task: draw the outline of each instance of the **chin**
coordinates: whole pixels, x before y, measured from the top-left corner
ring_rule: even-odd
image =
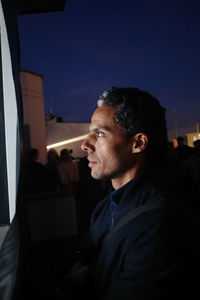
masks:
[[[101,176],[98,174],[91,172],[91,175],[94,179],[101,180]]]
[[[91,176],[95,179],[99,180],[103,180],[110,179],[110,176],[106,176],[105,174],[95,173],[97,172],[91,172]]]

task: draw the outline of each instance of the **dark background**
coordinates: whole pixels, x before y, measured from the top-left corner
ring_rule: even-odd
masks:
[[[161,104],[167,108],[168,129],[174,129],[174,117],[178,127],[185,127],[193,125],[199,120],[200,102],[200,2],[196,0],[170,0],[166,1],[150,0],[67,0],[64,12],[56,12],[19,16],[19,28],[21,48],[21,68],[44,75],[45,108],[47,114],[52,107],[54,114],[63,117],[64,121],[73,122],[89,122],[96,100],[103,91],[114,86],[134,86],[148,91],[160,100]]]

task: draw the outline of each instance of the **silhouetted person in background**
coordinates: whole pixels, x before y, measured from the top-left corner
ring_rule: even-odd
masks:
[[[185,142],[184,137],[180,136],[181,137],[177,137],[177,148],[176,146],[175,151],[177,155],[178,159],[182,160],[187,158],[190,157],[193,151],[192,147],[190,147],[186,145],[185,146]]]
[[[50,149],[47,154],[47,162],[46,166],[48,173],[49,187],[49,191],[53,191],[58,190],[61,188],[61,183],[58,171],[59,156],[56,150],[54,149]]]
[[[70,149],[68,150],[71,156],[72,160],[76,160],[75,159],[73,155],[73,151],[74,150]]]
[[[184,296],[191,300],[195,295],[191,270],[193,255],[192,250],[196,250],[195,245],[191,243],[192,232],[188,207],[177,196],[173,187],[173,172],[168,171],[167,148],[167,133],[164,108],[160,106],[159,101],[148,93],[135,88],[113,88],[102,95],[97,103],[97,107],[93,114],[89,128],[89,134],[82,144],[82,150],[87,153],[92,177],[99,180],[111,180],[112,188],[104,199],[100,201],[92,214],[90,226],[82,247],[79,252],[79,257],[68,275],[69,284],[67,287],[68,295],[73,283],[79,291],[76,300],[85,295],[87,299],[110,300],[159,300],[180,299]]]
[[[32,148],[27,151],[27,153],[26,160],[27,158],[26,165],[27,183],[29,187],[28,188],[28,192],[31,193],[39,193],[48,191],[49,186],[48,177],[48,173],[46,168],[43,164],[38,161],[39,155],[39,150],[35,148]]]
[[[200,210],[200,158],[198,155],[197,149],[190,147],[186,145],[183,137],[178,137],[177,140],[178,145],[175,149],[175,152],[177,157],[178,163],[178,167],[177,172],[179,172],[179,176],[180,194],[182,198],[183,199],[188,203],[191,208],[196,210],[196,209]]]
[[[77,163],[74,161],[68,149],[62,149],[60,153],[60,160],[57,167],[59,175],[61,182],[61,187],[62,189],[66,188],[76,193],[77,193],[79,186],[79,179],[80,181],[79,175],[79,171]]]
[[[200,140],[195,140],[197,141],[194,141],[193,146],[194,144],[194,153],[200,160]]]

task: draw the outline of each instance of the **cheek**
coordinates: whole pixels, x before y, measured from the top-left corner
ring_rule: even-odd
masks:
[[[115,161],[116,165],[126,165],[126,166],[130,163],[131,165],[133,155],[132,154],[132,147],[128,145],[124,145],[118,144],[113,150],[113,161]]]
[[[99,145],[96,148],[96,154],[99,160],[103,163],[109,164],[114,163],[118,164],[125,159],[131,156],[132,152],[132,148],[130,144],[120,143],[122,142],[118,143],[114,143],[116,144],[111,143]]]
[[[116,145],[115,146],[113,150],[113,152],[121,156],[128,156],[132,155],[132,146],[131,144],[121,143]]]
[[[104,157],[107,162],[107,164],[111,165],[116,166],[120,164],[121,164],[125,157],[129,156],[126,148],[125,150],[124,147],[118,146],[116,146],[112,148],[105,149],[104,153]]]

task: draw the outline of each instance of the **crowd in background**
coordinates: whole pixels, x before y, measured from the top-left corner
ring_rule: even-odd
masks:
[[[67,149],[62,150],[59,155],[55,149],[49,150],[47,154],[47,160],[46,164],[39,163],[39,152],[37,148],[32,148],[27,152],[26,161],[26,173],[28,181],[27,188],[27,193],[39,193],[53,191],[67,188],[73,191],[77,189],[77,185],[79,181],[79,172],[77,163],[72,156],[70,151]]]

